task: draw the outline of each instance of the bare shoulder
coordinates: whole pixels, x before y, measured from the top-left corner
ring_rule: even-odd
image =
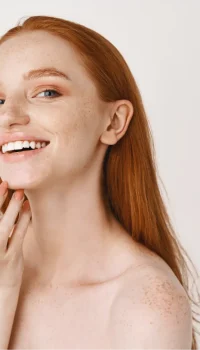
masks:
[[[163,260],[153,255],[149,257],[147,253],[146,258],[146,262],[136,269],[130,269],[124,279],[119,292],[112,306],[110,317],[110,329],[111,345],[113,349],[132,349],[136,348],[149,349],[167,348],[174,349],[191,349],[192,339],[192,314],[189,299],[184,289],[176,277],[173,272]]]

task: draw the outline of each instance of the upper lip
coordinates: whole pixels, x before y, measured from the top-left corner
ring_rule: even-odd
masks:
[[[10,142],[30,140],[28,141],[41,141],[50,142],[50,141],[45,139],[45,137],[34,136],[29,134],[26,134],[22,132],[17,132],[19,133],[6,134],[6,133],[1,135],[0,133],[0,147],[5,144]]]

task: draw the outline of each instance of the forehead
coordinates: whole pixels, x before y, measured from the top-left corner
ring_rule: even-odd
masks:
[[[80,84],[84,82],[94,87],[94,86],[84,67],[78,54],[70,43],[63,39],[45,31],[37,30],[39,31],[18,34],[14,37],[7,40],[0,45],[0,81],[8,80],[15,76],[15,81],[21,80],[23,75],[30,70],[48,66],[56,67],[67,74],[73,82],[77,82]]]
[[[2,59],[5,55],[14,54],[16,59],[20,59],[24,56],[29,56],[35,53],[46,58],[53,57],[59,60],[61,59],[60,55],[64,55],[65,58],[78,60],[78,58],[69,42],[65,41],[65,40],[50,33],[43,31],[39,30],[25,33],[18,34],[2,43],[0,46],[0,55]]]

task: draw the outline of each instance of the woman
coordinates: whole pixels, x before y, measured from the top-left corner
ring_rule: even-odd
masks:
[[[159,190],[151,134],[139,91],[135,81],[123,57],[111,43],[96,32],[81,25],[59,18],[34,15],[10,30],[0,40],[0,82],[1,86],[0,127],[0,144],[14,142],[4,147],[0,159],[0,173],[5,189],[1,198],[3,217],[1,221],[2,242],[7,244],[1,252],[4,262],[0,271],[3,276],[4,324],[4,333],[0,334],[3,344],[9,348],[111,348],[115,349],[144,348],[197,348],[188,291],[186,271],[187,266],[172,227]],[[20,201],[10,197],[14,191],[21,197]],[[17,154],[18,146],[28,149]],[[29,200],[25,202],[25,211],[22,207],[24,195]],[[5,305],[11,305],[9,313]],[[29,147],[38,149],[29,151]]]

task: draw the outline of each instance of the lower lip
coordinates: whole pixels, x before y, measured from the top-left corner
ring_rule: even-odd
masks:
[[[23,161],[28,159],[35,155],[39,154],[41,152],[48,147],[49,144],[44,147],[43,147],[33,150],[16,153],[2,153],[0,150],[0,162],[1,160],[7,163],[13,163]]]

